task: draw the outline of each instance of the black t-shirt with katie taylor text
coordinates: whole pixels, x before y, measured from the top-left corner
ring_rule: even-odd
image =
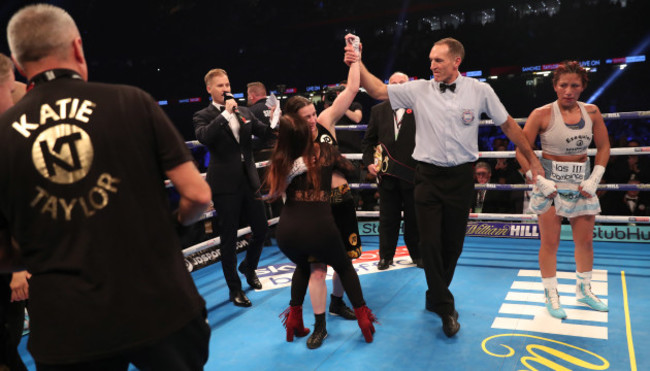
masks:
[[[149,95],[134,87],[85,82],[77,79],[63,77],[37,85],[0,118],[0,227],[8,227],[21,248],[26,266],[32,274],[30,282],[30,351],[37,362],[54,364],[89,360],[105,357],[135,346],[151,343],[178,330],[199,314],[205,306],[186,267],[170,215],[169,204],[164,186],[164,172],[192,159],[182,139],[165,114]]]

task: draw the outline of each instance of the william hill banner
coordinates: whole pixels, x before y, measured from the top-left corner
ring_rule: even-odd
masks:
[[[470,221],[467,227],[466,236],[493,237],[515,238],[534,239],[539,239],[539,232],[537,224],[485,222]]]
[[[539,229],[538,224],[534,223],[491,222],[469,221],[467,228],[466,235],[476,237],[518,238],[529,239],[539,239]],[[594,228],[593,237],[594,241],[629,242],[641,242],[645,243],[650,242],[650,225],[596,225]],[[359,222],[360,235],[378,235],[378,221],[369,221],[367,222]],[[572,234],[570,225],[562,225],[560,240],[572,240]]]

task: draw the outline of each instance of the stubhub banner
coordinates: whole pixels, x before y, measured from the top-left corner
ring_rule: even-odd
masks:
[[[594,241],[630,242],[641,242],[645,243],[650,242],[650,226],[646,225],[639,226],[631,225],[595,225],[593,236]],[[572,238],[570,229],[563,225],[561,239],[571,240]]]
[[[512,238],[539,239],[539,228],[537,223],[513,223],[473,221],[468,221],[466,236],[483,237]],[[650,226],[646,225],[596,225],[594,228],[593,237],[594,241],[629,242],[641,242],[645,243],[650,242]],[[361,235],[378,235],[378,229],[379,223],[376,221],[369,221],[365,222],[359,222],[359,230]],[[571,240],[573,239],[570,225],[562,225],[561,240]],[[400,233],[403,233],[403,223],[400,229]]]

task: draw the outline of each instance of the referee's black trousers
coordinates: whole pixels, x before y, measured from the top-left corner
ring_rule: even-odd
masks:
[[[420,252],[423,260],[428,288],[426,295],[427,307],[440,315],[452,314],[455,309],[454,297],[449,289],[459,257],[462,251],[472,199],[474,192],[473,167],[471,163],[450,167],[442,167],[426,163],[419,162],[416,168],[414,196],[420,241]]]

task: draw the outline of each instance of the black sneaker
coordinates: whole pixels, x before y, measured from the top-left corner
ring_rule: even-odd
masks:
[[[315,327],[313,332],[311,336],[308,338],[307,343],[307,347],[310,349],[315,349],[320,347],[327,336],[327,332],[324,325],[321,327]]]
[[[336,315],[348,320],[356,320],[356,316],[353,310],[347,306],[341,297],[337,297],[333,295],[330,295],[331,300],[329,308],[329,313],[332,315]]]

